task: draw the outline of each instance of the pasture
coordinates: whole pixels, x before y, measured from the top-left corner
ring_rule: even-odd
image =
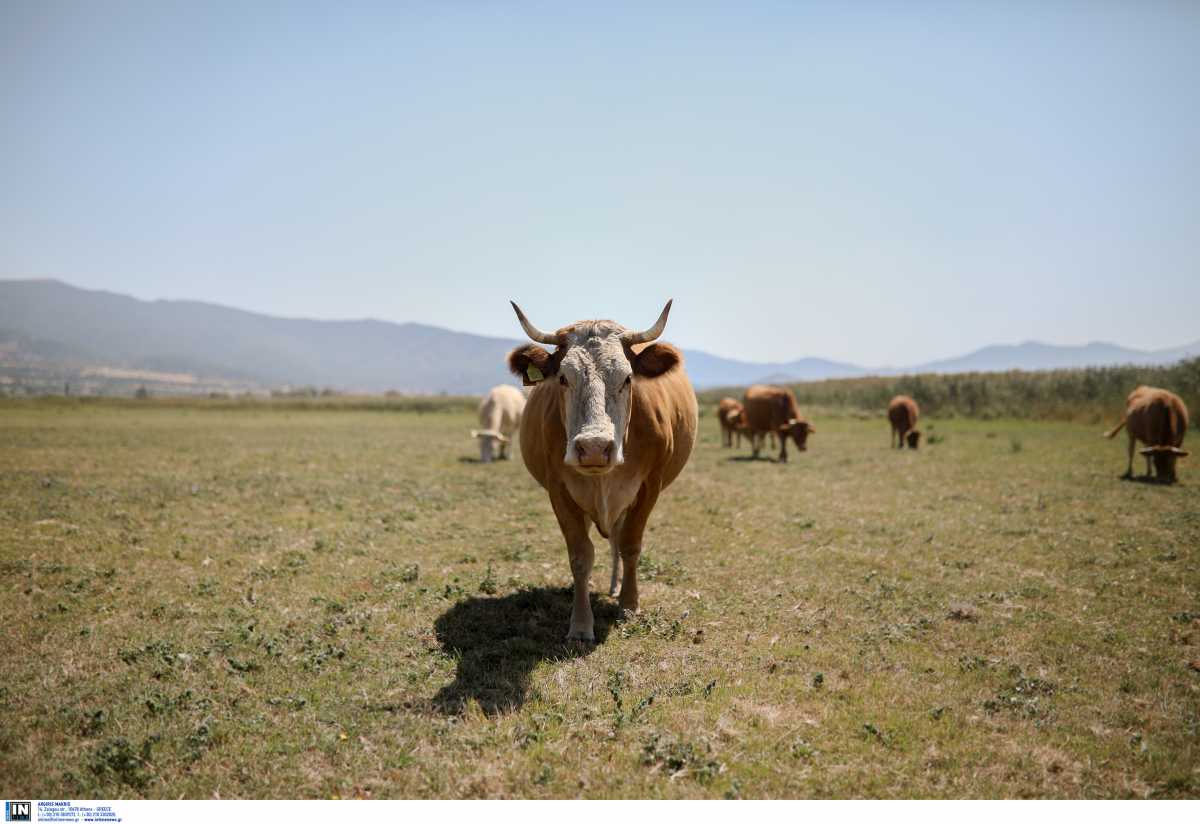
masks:
[[[818,427],[808,450],[784,466],[721,447],[710,407],[689,467],[660,500],[651,520],[642,563],[642,614],[622,621],[607,594],[607,546],[598,536],[594,586],[598,644],[564,645],[570,606],[565,548],[545,495],[517,460],[480,466],[471,413],[454,407],[425,413],[329,407],[11,403],[0,406],[0,775],[6,797],[1197,797],[1200,788],[1200,458],[1185,459],[1175,488],[1124,481],[1124,437],[1105,442],[1101,427],[1067,423],[922,419],[929,444],[917,452],[889,450],[884,416],[805,409]]]

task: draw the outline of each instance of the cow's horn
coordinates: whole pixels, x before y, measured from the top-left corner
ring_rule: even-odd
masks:
[[[561,341],[557,335],[543,332],[536,327],[532,325],[520,308],[514,301],[509,301],[513,308],[523,329],[529,338],[535,342],[553,345],[558,345]]]
[[[627,331],[621,335],[622,342],[629,345],[651,342],[662,336],[673,300],[668,300],[657,321],[651,328],[641,332]]]

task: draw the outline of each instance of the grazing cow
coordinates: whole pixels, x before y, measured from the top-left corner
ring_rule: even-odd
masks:
[[[794,394],[787,388],[768,385],[753,385],[746,390],[743,403],[747,429],[751,432],[753,456],[757,458],[767,433],[775,433],[779,435],[781,450],[777,459],[781,462],[787,462],[787,437],[792,437],[799,451],[805,451],[808,435],[815,433],[815,428],[800,415]]]
[[[743,408],[741,403],[731,397],[726,397],[719,402],[717,416],[721,430],[723,447],[733,447],[734,436],[736,433],[738,448],[741,444],[741,436],[744,430]]]
[[[1189,454],[1181,449],[1188,423],[1187,407],[1179,396],[1167,390],[1140,385],[1128,396],[1125,413],[1120,423],[1104,436],[1111,439],[1125,426],[1128,436],[1128,467],[1122,478],[1129,479],[1133,477],[1132,463],[1136,440],[1142,441],[1147,447],[1139,451],[1146,457],[1146,479],[1151,478],[1151,462],[1159,482],[1173,483],[1177,480],[1176,460]]]
[[[498,459],[507,460],[507,447],[513,434],[519,427],[526,400],[521,391],[510,385],[499,385],[492,388],[480,403],[478,414],[481,430],[471,430],[471,437],[479,439],[481,463],[490,463],[493,459],[494,445],[499,444]]]
[[[698,402],[683,367],[681,353],[670,344],[653,342],[663,333],[671,306],[669,300],[654,326],[643,332],[633,331],[609,320],[581,321],[547,334],[533,326],[514,302],[513,309],[530,340],[555,346],[553,353],[533,344],[519,347],[508,355],[511,370],[533,385],[521,427],[521,452],[528,471],[546,490],[566,543],[574,582],[574,600],[567,639],[594,641],[594,622],[588,594],[595,549],[588,534],[592,523],[610,543],[613,564],[610,595],[618,594],[622,610],[638,610],[637,567],[647,521],[660,493],[680,474],[693,448],[698,428]]]
[[[741,441],[743,434],[753,443],[753,434],[748,426],[744,408],[741,403],[731,398],[725,398],[720,403],[724,408],[718,407],[718,418],[721,422],[723,439],[723,446],[733,447],[733,435],[737,436],[737,447],[741,448]],[[772,449],[776,447],[776,436],[773,430],[768,433]],[[732,407],[727,405],[731,403],[735,405]]]
[[[919,408],[916,402],[910,397],[906,395],[897,395],[889,403],[887,411],[896,447],[903,450],[906,439],[909,447],[917,450],[921,434],[916,428],[916,424],[919,414]]]

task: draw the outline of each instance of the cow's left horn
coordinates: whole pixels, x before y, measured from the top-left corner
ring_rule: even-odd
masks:
[[[520,308],[514,301],[509,301],[513,308],[524,331],[530,339],[536,342],[551,345],[559,345],[561,341],[557,335],[543,332],[536,327],[532,325]]]
[[[660,337],[665,329],[667,319],[674,299],[668,300],[657,321],[651,328],[641,332],[627,331],[621,335],[622,342],[629,345],[651,342]]]

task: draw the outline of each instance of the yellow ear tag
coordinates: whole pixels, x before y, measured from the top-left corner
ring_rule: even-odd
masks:
[[[544,380],[544,376],[540,369],[535,364],[529,364],[526,371],[528,378],[531,383],[537,383]]]

